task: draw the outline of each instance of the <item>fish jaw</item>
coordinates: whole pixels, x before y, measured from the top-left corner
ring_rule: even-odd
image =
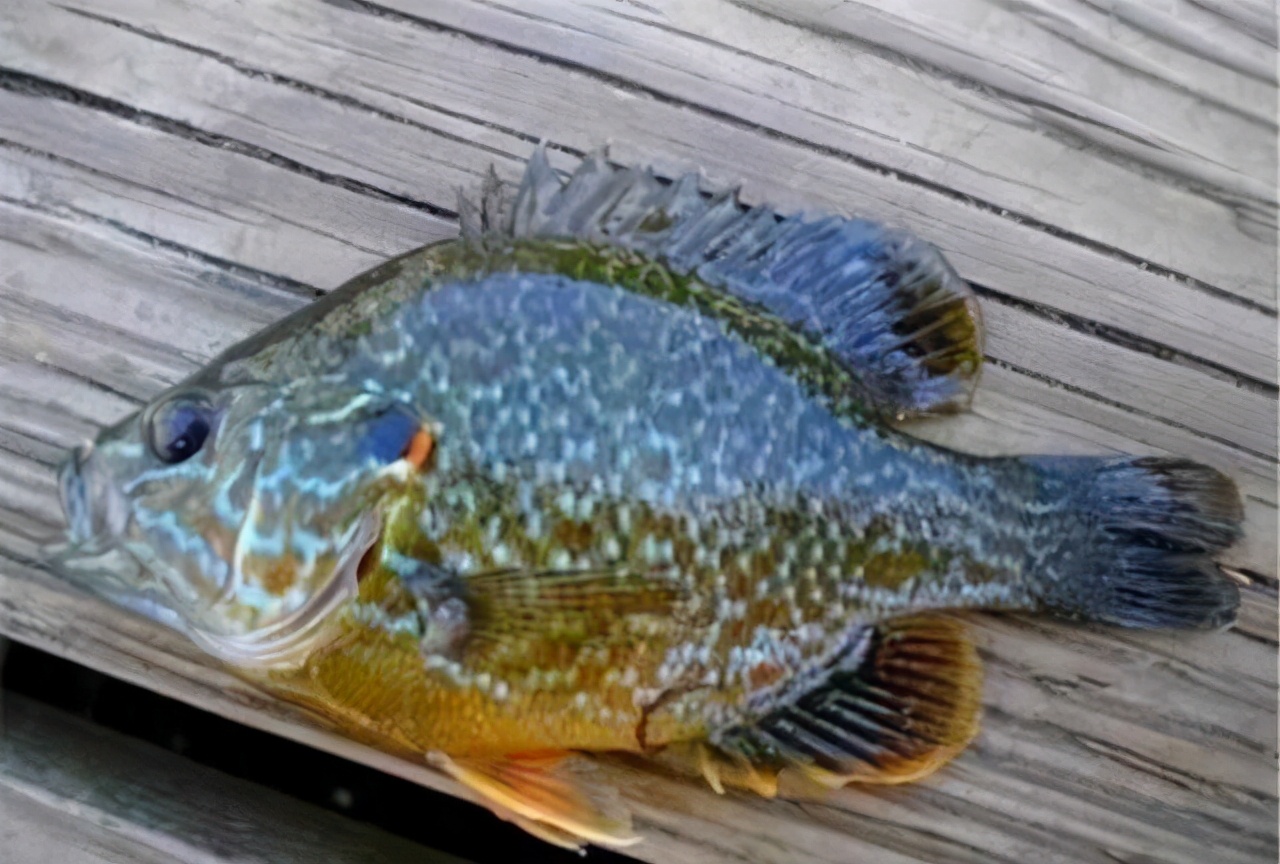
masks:
[[[146,571],[138,559],[128,553],[116,540],[126,529],[127,512],[114,487],[96,466],[94,442],[88,441],[73,450],[59,467],[57,475],[60,501],[68,525],[65,536],[41,547],[41,555],[44,564],[74,584],[117,605],[176,630],[187,632],[186,623],[165,596],[161,586]]]
[[[73,539],[46,543],[40,550],[42,564],[69,582],[115,605],[183,633],[188,631],[187,624],[167,600],[157,585],[146,575],[138,561],[123,550],[112,546],[99,548],[91,541],[85,544]]]
[[[296,669],[301,666],[314,651],[334,635],[334,623],[341,609],[350,603],[358,594],[358,569],[363,558],[377,542],[382,522],[376,511],[369,511],[353,526],[348,537],[342,542],[328,582],[297,609],[270,625],[242,634],[223,634],[192,626],[188,634],[197,645],[222,661],[247,672]]]

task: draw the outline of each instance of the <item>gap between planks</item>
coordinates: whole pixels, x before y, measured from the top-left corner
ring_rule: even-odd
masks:
[[[210,234],[208,222],[213,210],[227,207],[222,186],[230,173],[250,194],[271,178],[273,194],[288,189],[279,166],[252,168],[252,158],[237,154],[220,158],[229,165],[213,169],[182,150],[173,150],[165,133],[61,102],[0,93],[0,100],[14,108],[9,134],[25,138],[21,145],[53,146],[79,124],[105,121],[94,141],[119,142],[112,152],[131,154],[129,159],[111,156],[103,167],[92,168],[73,158],[67,168],[85,168],[108,179],[137,171],[135,155],[148,154],[145,171],[168,164],[178,185],[163,192],[143,188],[153,196],[170,197],[181,193],[203,200],[188,242],[201,244],[221,258],[227,254],[226,243],[234,244],[241,261],[263,240],[272,241],[266,251],[279,268],[282,255],[296,258],[308,269],[287,273],[290,279],[319,278],[322,273],[348,275],[378,260],[377,251],[350,238],[369,234],[368,221],[385,230],[390,221],[413,226],[417,233],[382,253],[399,252],[441,233],[444,226],[404,219],[403,208],[355,194],[340,210],[316,213],[304,200],[308,192],[261,201],[277,222],[252,236],[246,236],[242,224],[233,224],[231,236]],[[1169,422],[1171,412],[1183,414],[1176,422],[1268,457],[1274,452],[1274,392],[1268,385],[1259,391],[1219,372],[1171,363],[1155,355],[1102,339],[1079,326],[1064,326],[1037,312],[1035,306],[990,304],[990,314],[1001,316],[1010,326],[989,328],[992,354],[1017,366],[1088,392],[1100,393]],[[323,242],[308,247],[272,236],[298,229],[321,235]],[[165,230],[183,229],[162,212],[159,219]],[[315,253],[317,248],[336,245],[334,258]],[[229,216],[237,223],[238,210],[246,202],[231,202]],[[132,202],[108,199],[104,205],[117,209]],[[1044,343],[1059,343],[1060,351],[1043,351]],[[77,158],[94,159],[95,153],[76,153]],[[351,258],[350,245],[366,255]],[[301,182],[292,184],[301,191],[312,186]],[[1204,327],[1222,326],[1210,318]],[[266,264],[250,258],[249,266]]]
[[[467,864],[463,860],[402,839],[375,828],[193,762],[12,693],[0,692],[3,726],[0,732],[0,839],[8,864],[43,864],[52,860],[69,864],[171,864],[211,864],[233,860],[239,864],[306,864],[319,860],[341,864]]]
[[[141,108],[237,139],[244,137],[274,153],[362,172],[361,179],[399,194],[451,202],[457,182],[440,189],[414,183],[425,159],[439,159],[436,176],[469,162],[477,173],[491,155],[456,140],[468,135],[486,149],[512,153],[549,132],[545,117],[556,115],[554,105],[513,103],[507,91],[514,88],[561,93],[574,104],[598,104],[597,136],[584,135],[577,116],[558,138],[581,150],[627,134],[618,158],[662,162],[671,171],[700,165],[725,182],[747,181],[747,192],[783,205],[851,209],[913,227],[948,250],[968,277],[1004,293],[1088,316],[1136,335],[1185,348],[1268,383],[1274,379],[1274,318],[1237,314],[1234,333],[1201,333],[1201,325],[1223,319],[1223,314],[1193,315],[1210,285],[1157,273],[1146,258],[1117,261],[1053,236],[1020,221],[1003,205],[988,212],[959,200],[938,201],[936,190],[904,193],[906,172],[871,171],[847,163],[855,157],[845,152],[819,153],[803,141],[783,141],[773,129],[768,139],[733,126],[733,117],[708,110],[695,118],[650,99],[621,105],[615,91],[488,45],[461,51],[456,38],[430,30],[410,35],[383,19],[341,21],[352,41],[349,54],[339,54],[328,39],[301,53],[307,34],[295,18],[259,21],[265,32],[221,27],[212,19],[197,35],[214,45],[206,48],[156,31],[178,31],[188,40],[197,38],[194,11],[148,13],[122,1],[117,14],[134,13],[139,22],[114,25],[70,14],[60,27],[94,50],[71,57],[21,57],[27,70],[113,98],[127,98]],[[654,137],[653,128],[709,140],[733,136],[744,140],[733,152],[738,161],[728,166],[701,153],[672,154],[676,142]],[[1263,274],[1274,269],[1274,251],[1254,238],[1248,254],[1219,242],[1211,260],[1247,261],[1252,269],[1249,284],[1271,297],[1273,285]],[[243,109],[232,112],[154,83],[174,75],[204,80],[230,104],[261,106],[256,122],[246,123]],[[343,139],[328,142],[332,155],[314,145],[318,130],[361,109],[370,134],[354,152]],[[443,67],[479,64],[481,73],[457,80],[433,69],[441,81],[406,78],[404,68],[414,57],[430,55]],[[820,167],[829,177],[806,172],[770,182],[782,165]],[[1190,242],[1162,223],[1160,231],[1141,230],[1164,237],[1169,248],[1185,249]],[[102,76],[101,69],[123,53],[133,61],[121,75]],[[332,8],[307,8],[321,19],[305,23],[328,33]],[[433,103],[425,108],[412,92],[401,95],[392,88],[429,91]],[[1206,215],[1202,209],[1170,202],[1167,212]],[[1125,225],[1146,223],[1115,201]],[[516,77],[502,67],[521,62],[530,66]],[[1165,300],[1155,307],[1137,298],[1158,294]],[[1151,329],[1172,324],[1178,338]],[[488,20],[472,5],[468,21]],[[446,19],[454,6],[432,7]],[[521,133],[509,126],[516,121],[533,131]],[[281,43],[264,52],[263,39]],[[1124,187],[1126,195],[1152,195]],[[1081,171],[1061,170],[1075,181]],[[384,46],[376,55],[364,43]]]

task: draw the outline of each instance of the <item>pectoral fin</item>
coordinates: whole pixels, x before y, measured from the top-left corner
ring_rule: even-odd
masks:
[[[441,753],[431,754],[431,763],[481,795],[497,815],[518,825],[544,840],[565,848],[578,849],[587,843],[613,847],[629,846],[640,840],[632,831],[631,818],[616,789],[591,778],[586,766],[573,764],[569,753],[556,751],[491,758],[453,758]]]
[[[724,783],[751,788],[769,787],[760,780],[781,776],[789,793],[788,774],[831,789],[853,782],[892,784],[917,780],[929,774],[958,754],[977,733],[982,678],[976,651],[959,622],[927,616],[896,619],[876,627],[867,646],[846,667],[835,667],[824,684],[765,714],[758,721],[729,728],[710,737],[713,749],[700,767],[713,786]]]
[[[634,632],[655,618],[666,618],[676,614],[684,592],[673,580],[656,573],[639,574],[622,568],[568,571],[514,569],[459,575],[427,560],[402,554],[395,556],[394,568],[399,582],[428,618],[429,639],[423,644],[429,652],[457,656],[464,650],[476,656],[500,646],[509,649],[518,643],[520,651],[532,650],[532,644],[580,646]]]
[[[619,569],[590,571],[507,571],[466,576],[465,587],[473,618],[473,626],[478,637],[499,640],[514,633],[535,634],[543,639],[578,643],[605,636],[637,617],[672,616],[681,595],[680,590],[670,581]]]

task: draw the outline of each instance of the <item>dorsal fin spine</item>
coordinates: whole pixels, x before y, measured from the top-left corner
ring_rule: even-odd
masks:
[[[758,306],[822,344],[860,379],[864,407],[888,416],[901,417],[967,407],[976,384],[982,356],[980,325],[972,292],[933,247],[909,233],[864,220],[835,217],[782,216],[768,207],[742,205],[735,190],[703,195],[696,175],[688,174],[666,184],[649,170],[611,167],[602,150],[589,155],[567,179],[550,166],[544,145],[532,155],[513,201],[487,182],[478,220],[472,207],[463,207],[465,236],[474,237],[477,223],[486,235],[518,240],[555,237],[626,248],[658,259],[682,276],[694,276]]]

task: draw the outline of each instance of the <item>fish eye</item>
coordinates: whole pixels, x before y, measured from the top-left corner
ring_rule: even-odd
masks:
[[[213,409],[207,400],[200,396],[190,394],[176,397],[158,405],[151,415],[149,423],[150,445],[156,456],[165,463],[176,464],[186,461],[200,451],[209,435],[213,424]]]

